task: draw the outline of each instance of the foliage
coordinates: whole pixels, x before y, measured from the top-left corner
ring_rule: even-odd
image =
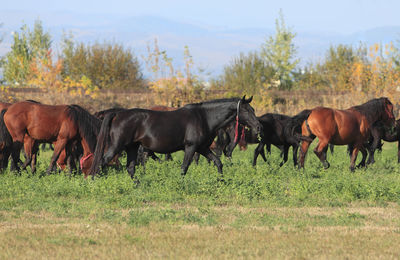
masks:
[[[237,57],[235,57],[231,63],[224,67],[223,73],[215,84],[217,84],[218,88],[225,90],[228,96],[240,96],[244,94],[251,95],[256,95],[260,93],[261,89],[266,88],[270,85],[275,73],[274,69],[266,64],[257,52],[251,52],[246,55],[242,53]]]
[[[203,82],[198,74],[193,72],[193,60],[189,50],[188,46],[184,46],[184,67],[183,71],[175,69],[174,67],[172,58],[167,55],[166,51],[161,51],[158,45],[157,39],[155,39],[153,48],[149,45],[147,46],[148,54],[145,58],[148,69],[152,72],[150,83],[150,89],[156,94],[156,104],[165,105],[173,107],[179,107],[187,103],[197,102],[205,98],[204,91],[204,86]]]
[[[262,47],[261,56],[268,63],[274,68],[275,72],[274,79],[276,82],[276,86],[279,89],[289,89],[292,87],[292,83],[293,79],[292,74],[294,70],[299,62],[299,59],[295,59],[296,53],[296,48],[293,42],[293,40],[296,35],[291,29],[286,27],[284,20],[282,9],[279,14],[279,18],[275,22],[275,26],[276,32],[274,36],[270,36],[267,40]]]
[[[141,73],[139,62],[130,49],[124,48],[121,44],[104,43],[102,44],[96,43],[92,45],[82,43],[76,44],[72,41],[72,36],[64,36],[63,43],[63,49],[62,60],[63,66],[62,75],[64,79],[68,78],[78,82],[85,77],[90,79],[93,84],[101,89],[129,89],[142,90],[145,86],[145,82]]]
[[[33,32],[32,30],[31,32],[26,24],[21,27],[21,32],[13,32],[14,41],[10,52],[5,56],[6,61],[4,65],[4,77],[7,82],[11,84],[25,84],[31,72],[31,63],[40,61],[47,58],[47,54],[50,50],[51,42],[51,38],[49,32],[44,32],[42,24],[40,20],[35,21]]]

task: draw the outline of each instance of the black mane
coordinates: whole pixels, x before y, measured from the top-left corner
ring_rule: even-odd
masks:
[[[101,127],[101,120],[96,117],[92,115],[86,110],[79,106],[80,105],[69,105],[69,116],[78,124],[79,128],[80,135],[86,140],[92,152],[95,150],[97,140],[97,136]]]
[[[367,102],[361,105],[351,107],[350,109],[356,110],[362,114],[366,117],[367,117],[368,122],[374,123],[376,121],[380,119],[382,114],[385,113],[385,101],[388,99],[384,97],[380,98],[378,98],[370,100]]]

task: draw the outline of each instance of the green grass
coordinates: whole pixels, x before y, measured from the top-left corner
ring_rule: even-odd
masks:
[[[187,175],[183,178],[180,174],[180,165],[183,153],[176,153],[172,162],[159,163],[149,160],[144,174],[142,167],[138,167],[137,174],[140,181],[139,187],[134,184],[125,170],[118,172],[114,170],[109,171],[108,175],[85,180],[82,176],[69,176],[65,173],[43,177],[49,153],[41,155],[41,162],[38,167],[38,174],[33,176],[27,171],[19,175],[7,171],[0,176],[0,209],[18,212],[24,210],[37,211],[45,210],[61,216],[66,215],[79,217],[100,209],[127,209],[145,206],[149,203],[167,204],[181,204],[193,206],[209,206],[234,205],[250,207],[289,206],[344,206],[356,202],[362,202],[368,205],[383,205],[389,202],[400,203],[400,176],[393,145],[386,145],[382,154],[377,154],[377,163],[369,167],[352,172],[348,170],[349,162],[344,147],[337,147],[334,155],[327,155],[332,167],[325,171],[313,152],[309,152],[304,171],[294,168],[291,161],[282,167],[278,166],[280,159],[278,151],[274,150],[267,164],[260,159],[256,168],[251,167],[252,146],[245,152],[235,151],[232,162],[223,159],[225,182],[220,182],[215,167],[202,159],[199,165],[192,164]]]
[[[380,257],[396,257],[396,242],[400,242],[400,177],[395,144],[385,144],[383,152],[376,154],[376,163],[365,169],[349,170],[349,158],[344,147],[335,147],[335,154],[327,154],[331,167],[325,170],[310,148],[304,170],[295,169],[291,160],[283,167],[279,167],[280,158],[278,149],[274,149],[266,164],[260,158],[255,169],[251,164],[254,145],[244,152],[235,150],[232,162],[223,158],[225,182],[220,182],[216,167],[209,165],[203,157],[199,165],[192,164],[186,176],[180,176],[180,167],[183,156],[182,151],[173,155],[175,161],[158,163],[150,160],[146,167],[146,174],[140,166],[136,172],[141,184],[135,185],[126,171],[110,170],[107,175],[90,179],[63,173],[46,176],[45,172],[51,155],[50,151],[40,154],[37,174],[33,176],[28,170],[18,175],[7,170],[0,175],[0,244],[1,258],[26,258],[30,254],[44,257],[50,255],[54,258],[77,257],[93,257],[89,248],[94,247],[102,252],[99,258],[115,257],[114,249],[121,253],[121,245],[135,245],[135,255],[144,258],[152,257],[185,258],[193,256],[204,258],[240,256],[244,257],[301,258],[317,257],[344,258],[370,254]],[[363,246],[347,248],[352,242],[371,246],[368,250]],[[207,241],[200,246],[193,232]],[[264,245],[257,240],[276,246],[266,251]],[[325,238],[337,246],[328,247],[323,242]],[[181,242],[197,253],[191,256]],[[154,255],[146,255],[147,248],[154,248]],[[384,247],[385,251],[380,254],[372,250]],[[169,248],[168,243],[174,244],[174,251]],[[292,244],[291,249],[287,248],[288,239]],[[127,257],[131,256],[128,251],[121,255]],[[26,256],[21,248],[27,247]]]

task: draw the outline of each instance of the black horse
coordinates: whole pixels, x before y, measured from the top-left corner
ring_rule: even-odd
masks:
[[[301,137],[301,123],[303,119],[309,112],[309,110],[305,110],[292,117],[281,114],[267,113],[257,118],[263,127],[263,134],[261,140],[251,134],[251,132],[239,126],[239,133],[244,132],[244,142],[242,137],[237,137],[235,141],[235,131],[233,127],[226,128],[228,139],[230,143],[226,146],[226,155],[231,156],[233,150],[238,143],[238,142],[258,144],[254,152],[253,162],[253,166],[255,166],[259,155],[261,155],[264,161],[267,161],[265,154],[265,147],[269,154],[271,151],[271,145],[273,145],[280,149],[283,156],[283,160],[280,164],[280,167],[288,161],[288,151],[291,146],[293,149],[293,157],[294,165],[297,165],[297,154],[299,143],[304,137]]]
[[[389,142],[398,142],[398,163],[400,163],[400,119],[398,119],[395,123],[394,131],[391,130],[386,127],[385,126],[381,121],[378,121],[372,125],[370,130],[371,132],[371,136],[368,143],[365,145],[368,150],[369,154],[369,158],[368,159],[367,164],[372,164],[375,162],[374,158],[374,154],[377,149],[381,150],[382,145],[381,140],[383,140]]]
[[[195,152],[199,152],[200,154],[213,161],[218,168],[218,172],[222,174],[222,164],[218,157],[212,153],[209,147],[214,139],[218,129],[223,127],[237,117],[238,121],[244,124],[251,126],[255,134],[260,134],[262,127],[255,116],[254,110],[250,105],[252,98],[248,99],[244,97],[242,99],[238,98],[222,99],[187,105],[174,111],[156,111],[141,109],[132,109],[115,113],[108,114],[104,119],[100,130],[93,163],[90,171],[93,176],[99,172],[101,167],[105,166],[114,156],[124,150],[127,152],[127,169],[131,177],[134,177],[138,149],[140,144],[145,148],[158,153],[171,153],[180,150],[184,150],[185,154],[181,168],[182,170],[182,175],[185,175]],[[104,155],[105,147],[109,147],[108,148]]]

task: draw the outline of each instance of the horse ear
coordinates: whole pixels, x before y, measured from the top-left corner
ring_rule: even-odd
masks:
[[[247,101],[246,99],[246,103],[250,103],[253,99],[253,96],[251,96]]]
[[[241,100],[242,103],[245,103],[246,101],[246,95],[244,95]]]

